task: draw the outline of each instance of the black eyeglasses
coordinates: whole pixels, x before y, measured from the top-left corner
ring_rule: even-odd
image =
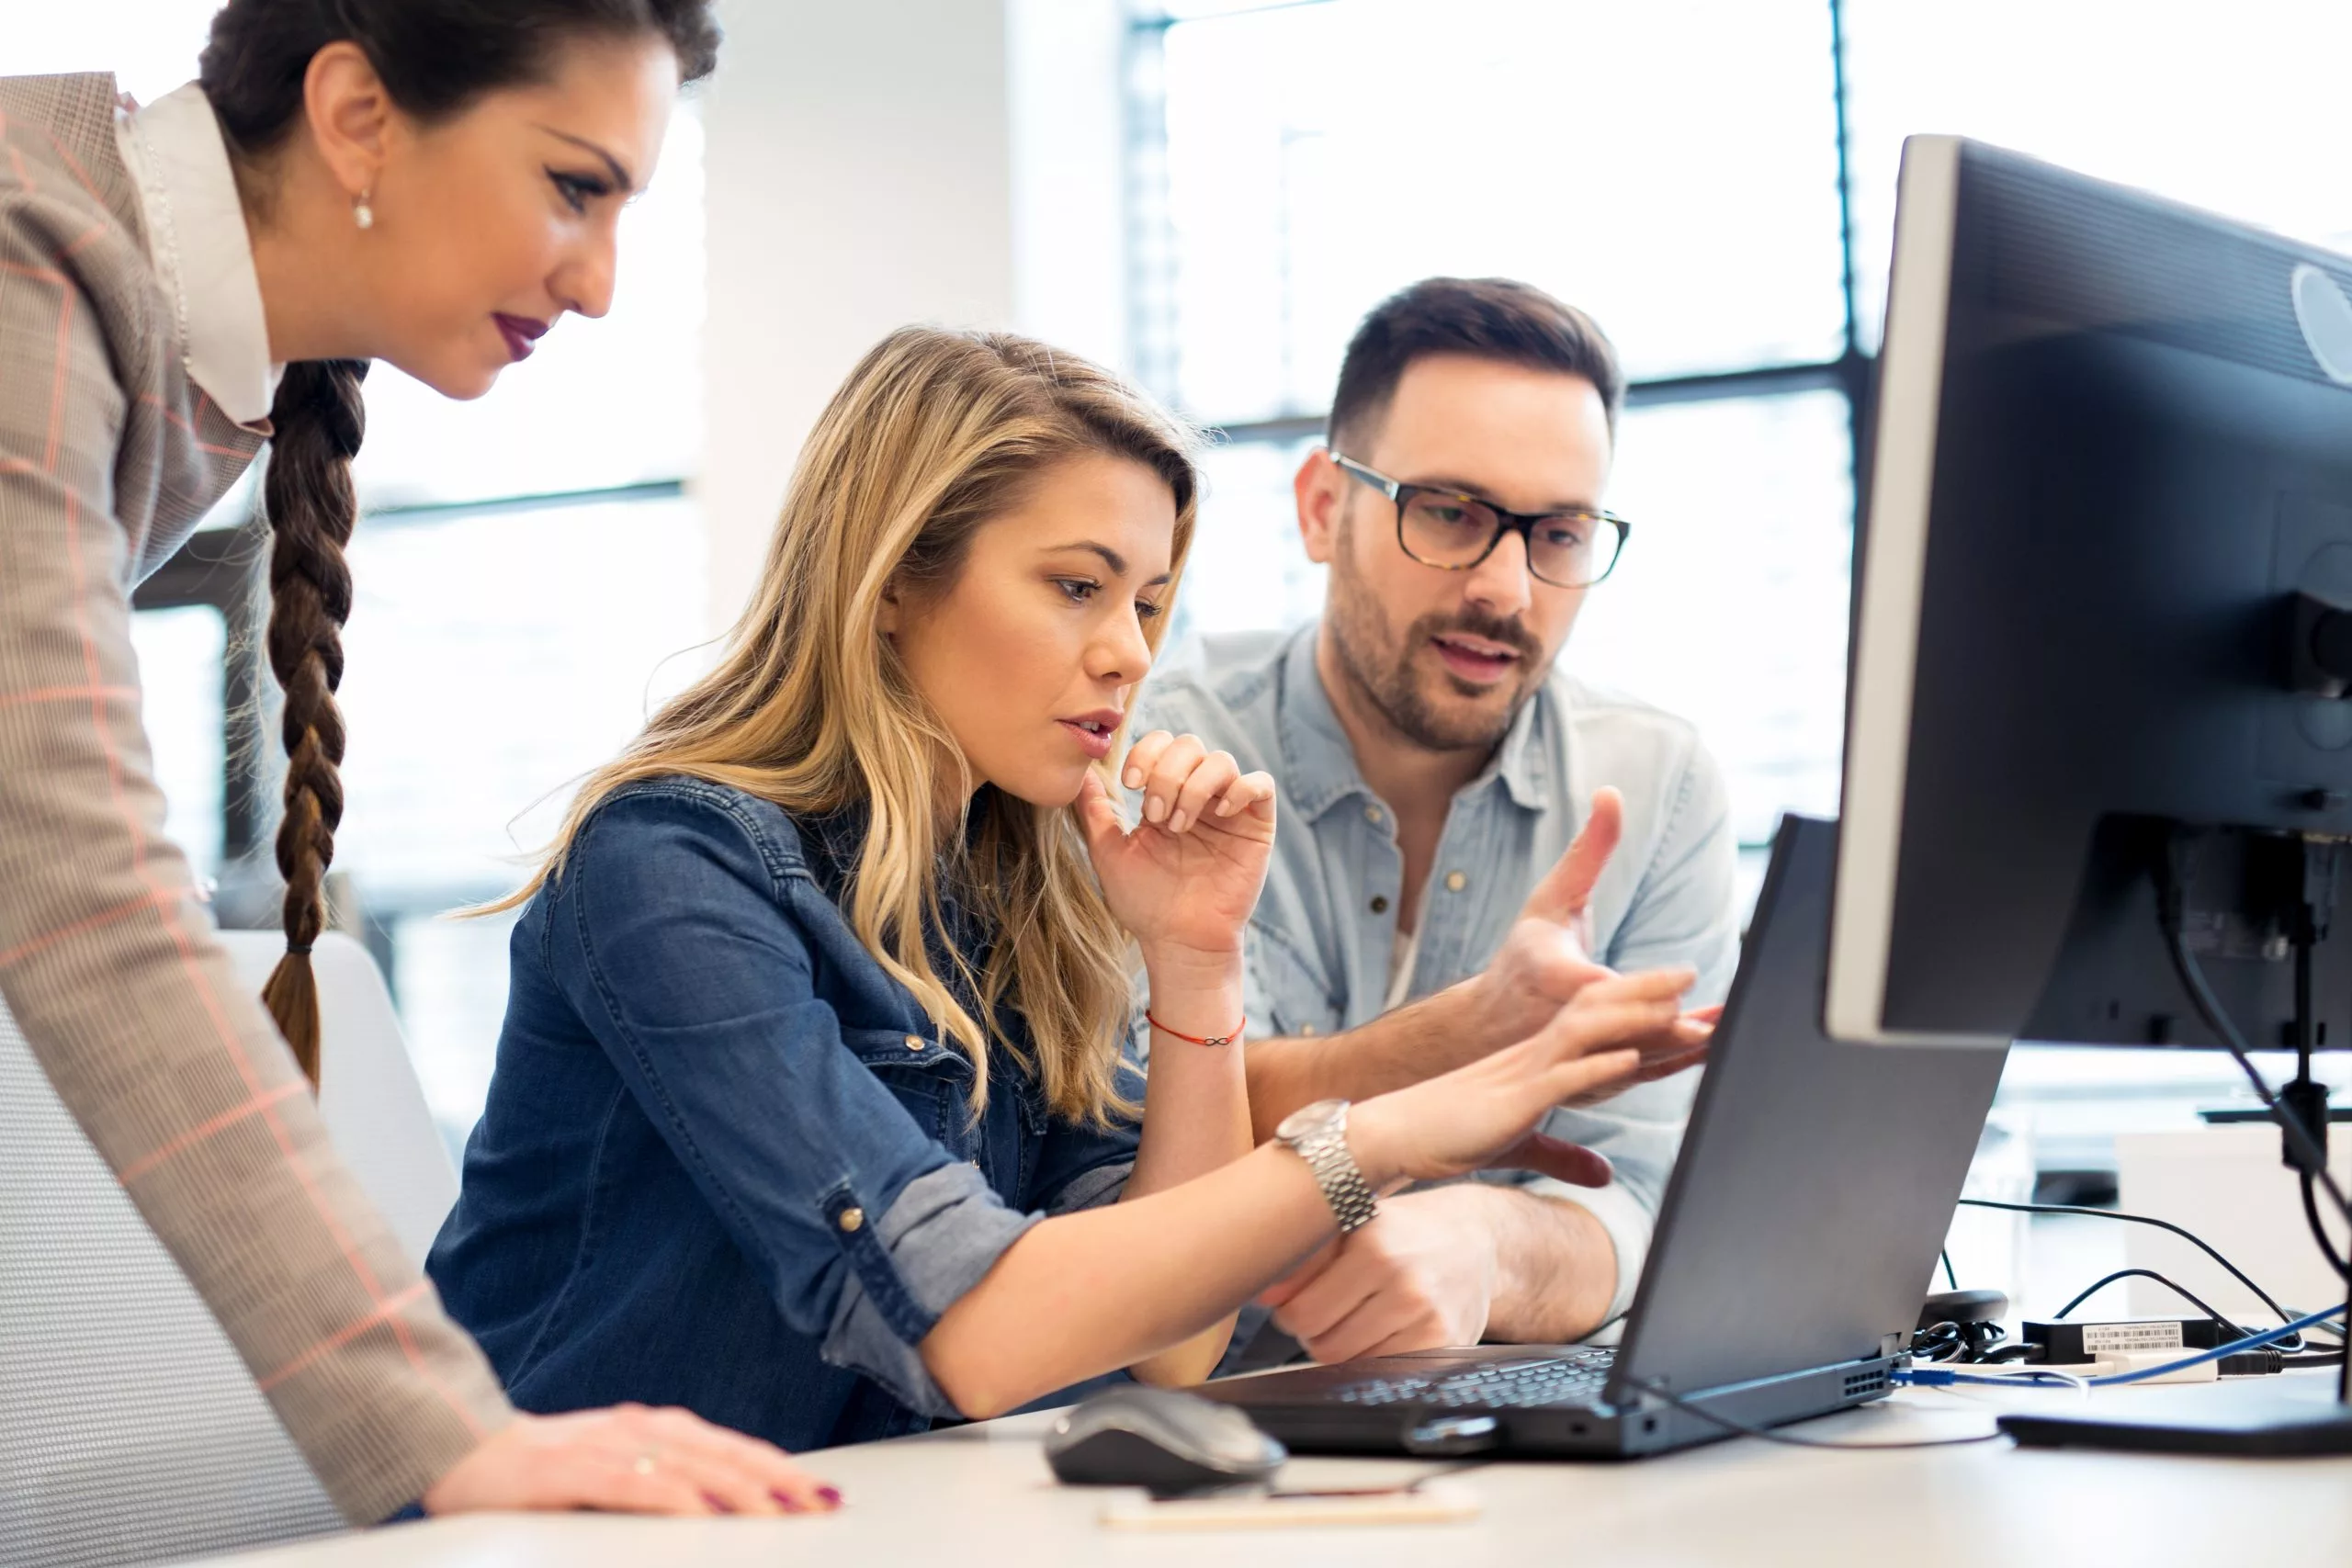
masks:
[[[1537,513],[1517,513],[1460,491],[1399,482],[1334,451],[1331,458],[1345,473],[1387,496],[1396,506],[1399,546],[1411,559],[1444,570],[1468,570],[1487,560],[1507,532],[1521,536],[1532,576],[1549,584],[1566,588],[1586,588],[1607,577],[1621,555],[1631,525],[1607,512],[1576,509]]]

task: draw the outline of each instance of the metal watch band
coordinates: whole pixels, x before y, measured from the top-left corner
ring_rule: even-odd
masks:
[[[1307,1163],[1335,1216],[1341,1235],[1348,1234],[1370,1222],[1377,1213],[1377,1198],[1363,1176],[1345,1138],[1344,1119],[1340,1124],[1293,1145]]]

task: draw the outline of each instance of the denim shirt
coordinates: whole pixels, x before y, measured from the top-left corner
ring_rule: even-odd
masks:
[[[1624,836],[1591,898],[1594,955],[1621,972],[1687,964],[1698,972],[1689,1006],[1723,1000],[1736,962],[1736,847],[1722,776],[1690,724],[1629,698],[1593,688],[1555,668],[1520,710],[1489,766],[1453,797],[1422,895],[1409,998],[1422,998],[1480,973],[1502,944],[1533,886],[1575,838],[1596,787],[1614,784],[1624,795]],[[1317,623],[1293,630],[1208,637],[1148,685],[1135,728],[1189,731],[1277,780],[1281,818],[1267,883],[1248,932],[1245,996],[1252,1035],[1309,1035],[1354,1029],[1383,1013],[1388,991],[1404,865],[1391,811],[1364,782],[1315,664]],[[1611,1320],[1630,1304],[1696,1079],[1693,1074],[1635,1088],[1595,1108],[1553,1111],[1544,1131],[1606,1153],[1617,1169],[1610,1187],[1590,1190],[1517,1172],[1489,1175],[1586,1206],[1611,1235],[1619,1272]]]
[[[801,818],[724,785],[666,776],[619,790],[591,816],[511,937],[512,991],[485,1111],[468,1145],[461,1193],[426,1265],[451,1314],[477,1337],[519,1407],[545,1413],[628,1401],[677,1405],[794,1450],[900,1435],[957,1414],[925,1370],[917,1348],[942,1314],[1041,1216],[1116,1200],[1136,1157],[1135,1128],[1091,1129],[1052,1115],[1034,1076],[993,1048],[986,1114],[971,1118],[972,1064],[861,945],[837,904],[859,835],[855,817]],[[976,933],[947,899],[946,923],[978,966]]]

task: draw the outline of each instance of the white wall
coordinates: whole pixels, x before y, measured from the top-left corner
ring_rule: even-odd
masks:
[[[721,11],[728,35],[718,72],[705,91],[709,286],[704,362],[707,442],[697,489],[709,532],[713,628],[731,624],[750,589],[797,451],[826,400],[863,352],[889,329],[911,321],[1004,328],[1016,321],[1004,0],[734,0]]]

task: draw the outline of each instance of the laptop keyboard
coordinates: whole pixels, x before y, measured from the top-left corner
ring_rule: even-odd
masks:
[[[1614,1349],[1600,1348],[1534,1359],[1499,1362],[1464,1368],[1430,1377],[1384,1376],[1343,1385],[1329,1395],[1340,1403],[1369,1406],[1405,1404],[1454,1408],[1506,1408],[1600,1404]]]

